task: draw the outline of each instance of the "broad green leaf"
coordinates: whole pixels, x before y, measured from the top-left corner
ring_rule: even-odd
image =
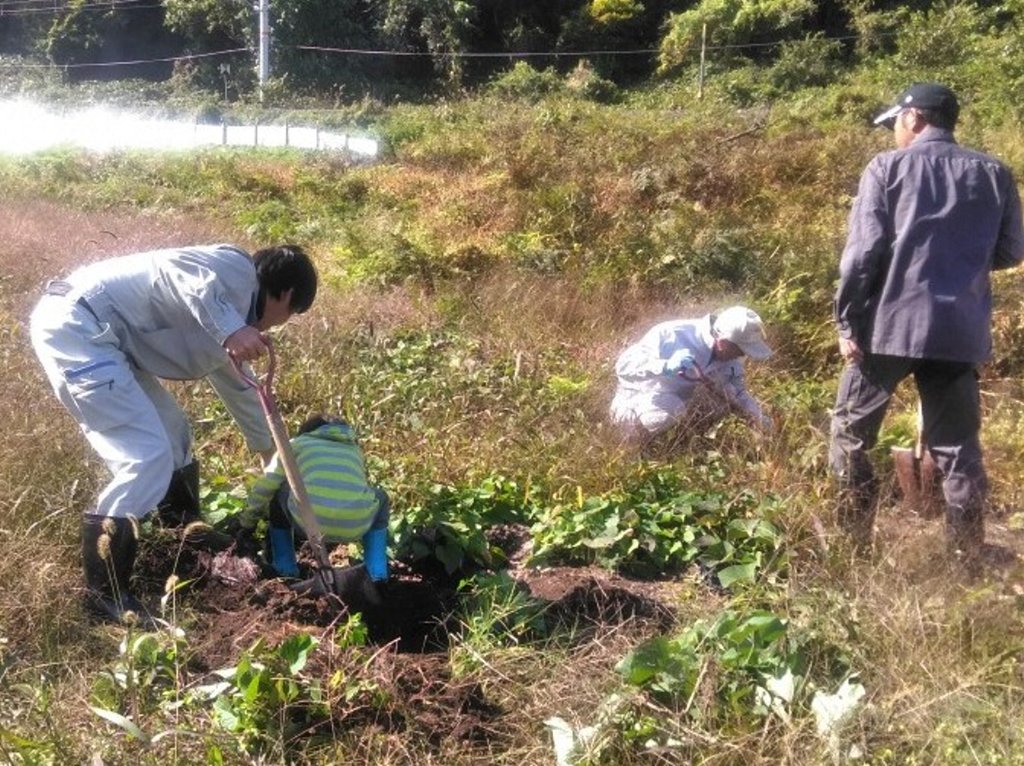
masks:
[[[232,702],[226,695],[218,698],[214,703],[213,710],[215,718],[219,725],[226,730],[234,732],[241,728],[241,720],[233,706]]]
[[[718,571],[717,576],[722,587],[728,588],[739,582],[744,583],[749,583],[754,581],[756,574],[756,564],[741,564],[729,566]]]

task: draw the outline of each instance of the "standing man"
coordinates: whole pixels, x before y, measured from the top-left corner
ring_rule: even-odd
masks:
[[[893,129],[897,149],[876,155],[864,171],[850,216],[848,239],[842,256],[835,308],[840,353],[846,362],[833,415],[830,461],[839,489],[838,523],[860,549],[870,547],[878,486],[866,452],[873,447],[893,391],[904,377],[913,374],[923,409],[923,440],[943,475],[949,549],[970,565],[976,563],[984,540],[982,512],[987,486],[980,444],[980,403],[976,366],[991,357],[991,271],[1014,266],[1024,258],[1024,235],[1018,191],[1010,170],[993,157],[959,146],[952,135],[960,112],[957,97],[949,88],[933,82],[911,85],[874,123]]]
[[[715,403],[718,417],[724,417],[731,408],[762,430],[772,430],[772,420],[763,413],[757,401],[746,391],[742,356],[762,361],[770,356],[771,350],[766,342],[762,320],[755,312],[743,306],[735,306],[695,319],[672,320],[655,325],[637,342],[626,349],[618,358],[615,368],[618,384],[610,409],[611,419],[616,423],[647,434],[661,434],[681,422],[688,414],[702,388],[713,388],[718,398],[728,401]]]
[[[63,280],[51,281],[31,317],[31,341],[51,386],[113,476],[82,521],[82,544],[87,608],[105,618],[121,622],[130,612],[145,620],[145,612],[128,585],[136,556],[137,522],[156,509],[175,524],[199,519],[199,468],[192,454],[190,427],[181,408],[157,379],[208,379],[241,429],[250,448],[261,453],[266,463],[273,454],[273,442],[255,391],[236,377],[230,361],[248,362],[268,353],[264,332],[311,307],[318,286],[314,265],[299,246],[282,246],[260,250],[252,256],[231,244],[152,251],[113,258],[82,267]]]

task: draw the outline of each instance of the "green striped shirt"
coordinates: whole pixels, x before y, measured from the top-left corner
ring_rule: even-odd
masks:
[[[293,437],[291,443],[313,512],[326,543],[352,542],[360,539],[370,527],[379,507],[377,496],[367,480],[363,453],[349,425],[329,423],[311,432]],[[266,515],[272,498],[286,478],[279,456],[275,455],[264,474],[251,489],[245,514],[253,524],[256,517]],[[290,492],[287,510],[295,526],[304,529],[294,494]]]

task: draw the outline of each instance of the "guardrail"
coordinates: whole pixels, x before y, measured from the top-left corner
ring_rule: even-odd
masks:
[[[288,147],[313,150],[342,150],[367,158],[377,156],[379,146],[374,138],[322,130],[318,127],[267,124],[239,125],[163,120],[154,119],[101,106],[57,113],[31,101],[0,101],[0,153],[27,153],[62,145],[76,145],[99,151],[127,148],[141,148],[178,150],[211,145],[263,147]]]
[[[317,127],[302,127],[288,125],[262,125],[258,124],[243,126],[223,124],[217,125],[198,123],[193,126],[196,144],[216,144],[238,146],[271,147],[292,147],[319,150],[342,149],[369,156],[376,155],[378,147],[375,139],[325,131]]]

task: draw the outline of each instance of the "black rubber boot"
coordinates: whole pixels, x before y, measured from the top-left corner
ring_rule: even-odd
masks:
[[[187,465],[174,471],[164,498],[157,505],[157,514],[161,522],[167,527],[182,527],[201,519],[199,493],[199,465],[196,459]]]
[[[947,550],[964,568],[969,575],[976,575],[980,570],[984,548],[984,526],[981,508],[979,504],[970,506],[946,505],[946,528]]]
[[[196,459],[187,465],[174,471],[165,496],[157,506],[157,515],[164,528],[184,528],[182,539],[191,546],[214,553],[227,549],[234,542],[231,537],[218,531],[202,520],[199,495],[199,464]]]
[[[851,541],[857,553],[864,555],[870,554],[873,544],[873,532],[877,506],[877,483],[872,479],[861,483],[858,487],[846,486],[839,489],[837,512],[838,525]]]
[[[153,622],[150,615],[130,591],[130,580],[136,556],[138,535],[136,522],[130,518],[119,518],[87,514],[83,517],[82,534],[83,566],[86,584],[86,608],[105,620],[127,624],[133,623],[149,628]]]

